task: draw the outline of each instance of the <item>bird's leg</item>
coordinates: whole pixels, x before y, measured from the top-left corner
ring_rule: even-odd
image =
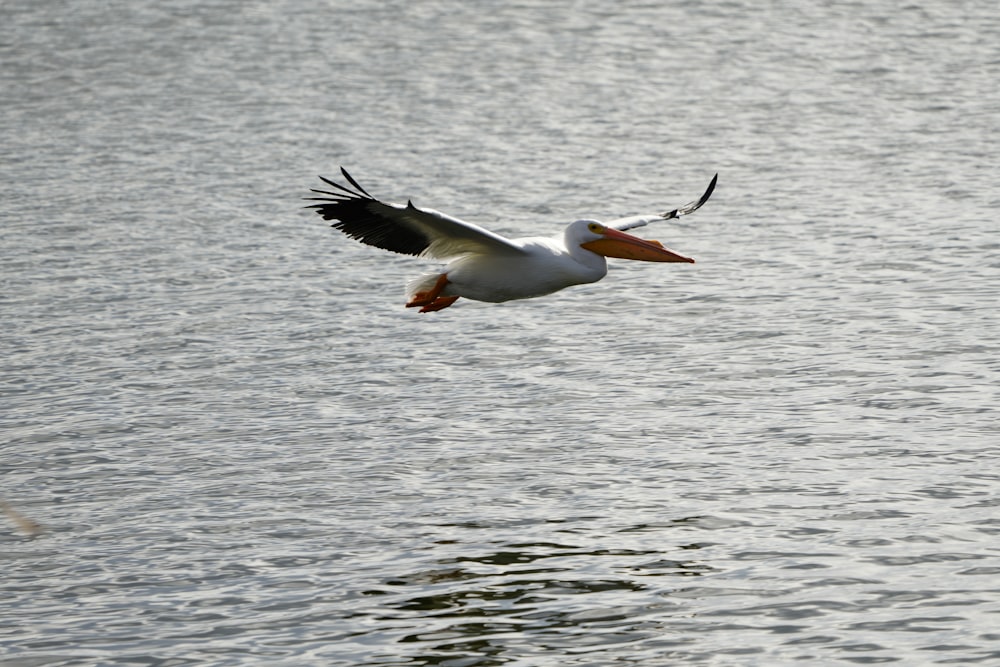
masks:
[[[428,291],[418,292],[414,294],[412,299],[406,304],[406,307],[425,307],[430,305],[440,297],[441,293],[449,282],[446,274],[441,274],[432,289]],[[451,303],[441,306],[442,309]]]
[[[419,312],[422,313],[438,311],[451,305],[460,297],[456,296],[450,296],[446,297],[439,297],[429,304],[421,308]]]

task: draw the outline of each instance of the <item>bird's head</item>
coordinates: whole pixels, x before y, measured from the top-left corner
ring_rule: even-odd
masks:
[[[643,239],[605,225],[595,220],[578,220],[568,227],[565,234],[567,248],[579,247],[602,256],[641,261],[694,263],[694,259],[679,254],[665,247],[658,241]]]

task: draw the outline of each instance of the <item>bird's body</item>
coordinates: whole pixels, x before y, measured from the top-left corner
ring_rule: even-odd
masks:
[[[494,303],[543,296],[572,285],[596,282],[607,274],[607,264],[604,257],[571,245],[558,238],[530,237],[510,241],[522,251],[515,253],[473,253],[459,256],[448,262],[443,271],[448,277],[448,284],[442,292],[442,296],[459,296],[475,300]],[[408,295],[429,290],[437,280],[438,272],[422,276],[408,285]]]
[[[355,191],[323,178],[336,192],[312,190],[325,197],[310,198],[324,203],[311,205],[327,220],[336,220],[333,226],[364,243],[395,252],[447,260],[444,270],[419,277],[408,284],[408,307],[421,307],[421,313],[449,307],[458,297],[487,302],[498,302],[542,296],[575,285],[600,281],[607,273],[606,257],[663,262],[694,262],[656,242],[625,234],[623,230],[693,212],[707,200],[715,186],[717,176],[699,201],[660,215],[625,218],[606,224],[593,220],[577,220],[554,238],[535,237],[507,239],[475,225],[456,219],[434,210],[380,202],[369,195],[343,168],[342,172]]]

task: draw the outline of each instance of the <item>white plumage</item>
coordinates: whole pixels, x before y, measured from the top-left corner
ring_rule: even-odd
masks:
[[[717,180],[717,174],[699,200],[663,214],[627,217],[606,224],[593,220],[578,220],[570,224],[561,235],[549,238],[537,237],[510,239],[432,209],[417,208],[410,201],[405,205],[383,203],[370,195],[341,167],[342,173],[353,189],[321,177],[334,191],[312,190],[323,196],[308,198],[321,203],[311,205],[325,220],[335,220],[333,227],[366,244],[399,253],[445,260],[447,264],[442,271],[422,276],[409,282],[407,307],[421,307],[420,312],[436,311],[449,306],[460,297],[487,302],[498,302],[542,296],[572,285],[595,282],[607,274],[606,257],[662,262],[694,262],[659,243],[626,234],[624,230],[691,213],[703,205],[712,194]]]

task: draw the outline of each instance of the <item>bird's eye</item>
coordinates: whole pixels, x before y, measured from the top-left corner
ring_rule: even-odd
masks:
[[[589,230],[594,233],[604,233],[604,227],[598,223],[594,222],[588,225]]]

